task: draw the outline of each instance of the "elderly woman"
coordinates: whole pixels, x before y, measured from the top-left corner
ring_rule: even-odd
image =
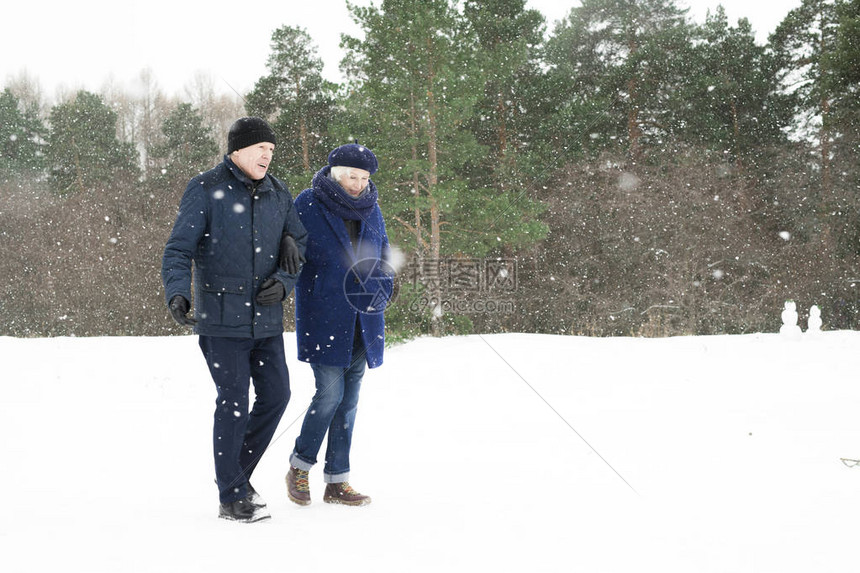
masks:
[[[370,497],[360,494],[349,485],[350,451],[361,383],[366,367],[374,368],[382,365],[384,345],[384,309],[392,293],[393,273],[387,262],[389,247],[384,220],[377,204],[377,188],[369,178],[378,168],[377,159],[370,149],[355,143],[337,147],[328,155],[328,164],[314,175],[311,188],[301,192],[294,202],[299,216],[308,233],[306,261],[296,287],[296,333],[299,359],[310,363],[315,377],[316,392],[306,414],[290,460],[290,469],[286,477],[289,498],[299,505],[311,503],[308,473],[315,463],[324,438],[328,432],[324,469],[325,502],[358,506],[370,503]]]

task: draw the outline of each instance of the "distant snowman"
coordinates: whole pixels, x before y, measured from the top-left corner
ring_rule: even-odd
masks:
[[[821,332],[822,321],[820,308],[816,305],[812,305],[809,310],[808,326],[807,333],[810,334],[816,334]]]
[[[801,330],[797,323],[798,323],[798,314],[796,310],[796,305],[793,300],[786,301],[781,315],[783,324],[780,329],[780,334],[793,338],[801,334]]]

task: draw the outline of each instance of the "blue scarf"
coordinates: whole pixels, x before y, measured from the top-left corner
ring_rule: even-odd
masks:
[[[346,220],[365,220],[370,217],[377,205],[378,193],[374,183],[370,180],[367,187],[360,196],[353,198],[330,176],[331,167],[327,165],[315,174],[312,182],[313,194],[335,215]]]

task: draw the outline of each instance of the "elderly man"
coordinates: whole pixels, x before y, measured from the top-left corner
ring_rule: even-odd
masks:
[[[268,173],[277,138],[269,124],[260,118],[248,117],[237,120],[229,129],[227,154],[218,166],[190,180],[163,255],[162,276],[169,312],[180,325],[193,326],[217,390],[213,438],[216,479],[220,499],[219,518],[250,523],[270,517],[265,504],[248,481],[271,440],[290,397],[289,375],[284,354],[282,302],[298,280],[308,237],[286,185]],[[255,401],[249,412],[249,381],[253,381]],[[194,282],[194,318],[188,317]]]

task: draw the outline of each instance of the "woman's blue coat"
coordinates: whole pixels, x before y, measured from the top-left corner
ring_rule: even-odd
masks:
[[[299,360],[344,368],[349,367],[357,323],[365,346],[367,364],[371,369],[382,364],[384,347],[384,309],[393,291],[393,275],[388,264],[389,245],[382,213],[377,205],[361,220],[358,248],[353,247],[343,220],[316,198],[312,187],[299,194],[295,203],[300,219],[308,232],[306,261],[296,286],[296,332]],[[328,176],[331,167],[326,166],[315,175],[312,186],[337,185]]]
[[[254,299],[264,281],[272,277],[283,283],[287,294],[291,291],[298,277],[287,273],[278,267],[281,236],[286,232],[293,236],[302,253],[306,244],[306,232],[298,217],[291,195],[283,183],[270,175],[255,184],[225,156],[224,162],[190,181],[183,196],[172,233],[166,245],[162,262],[162,278],[168,303],[177,294],[191,301],[193,260],[194,315],[198,322],[194,331],[200,335],[259,339],[278,335],[283,332],[283,304],[258,305]]]

